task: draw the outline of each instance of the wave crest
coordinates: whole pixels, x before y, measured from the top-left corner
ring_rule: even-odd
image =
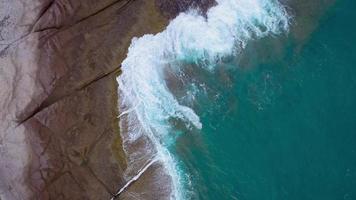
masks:
[[[283,6],[276,1],[268,0],[217,0],[217,5],[208,10],[206,17],[201,16],[194,10],[178,15],[167,27],[164,31],[155,35],[145,35],[140,38],[134,38],[128,52],[127,57],[122,64],[122,73],[117,79],[119,85],[120,105],[123,120],[120,126],[126,133],[122,134],[125,149],[129,148],[138,138],[145,137],[151,141],[155,149],[153,153],[165,166],[172,179],[174,192],[172,198],[180,199],[183,193],[179,179],[178,169],[174,158],[166,148],[171,144],[172,132],[170,126],[169,119],[173,118],[182,120],[188,127],[193,126],[199,129],[202,127],[199,117],[191,108],[180,104],[168,88],[165,79],[164,69],[169,66],[174,68],[180,66],[173,64],[178,62],[205,63],[203,67],[209,70],[214,70],[216,64],[225,57],[233,55],[243,50],[248,41],[283,32],[288,30],[289,17]],[[137,158],[145,154],[136,152],[134,156],[127,155],[130,163],[134,166]],[[153,148],[149,144],[146,148]]]

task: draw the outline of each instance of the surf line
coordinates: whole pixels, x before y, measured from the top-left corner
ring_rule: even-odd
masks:
[[[172,190],[171,199],[189,199],[185,191],[185,182],[191,182],[189,177],[183,176],[175,159],[174,154],[170,154],[169,149],[174,143],[177,136],[173,130],[171,119],[182,121],[187,128],[194,127],[201,130],[202,126],[200,118],[191,107],[181,104],[179,100],[168,87],[166,72],[181,73],[185,70],[180,67],[186,63],[198,65],[208,72],[212,72],[227,58],[239,55],[250,41],[265,37],[269,35],[276,35],[288,30],[289,18],[288,14],[282,5],[276,0],[217,0],[217,5],[209,9],[205,18],[195,11],[189,11],[180,14],[161,32],[154,35],[146,34],[139,38],[133,38],[126,57],[121,66],[122,73],[117,77],[120,111],[124,111],[117,118],[125,118],[119,122],[123,141],[123,148],[131,147],[139,138],[148,139],[159,156],[157,157],[164,167],[165,171],[171,178],[172,182],[171,186]],[[138,149],[133,155],[127,154],[128,164],[135,163],[135,156],[146,156],[145,150]],[[133,178],[116,194],[120,194],[143,174]],[[145,168],[144,172],[153,162]]]
[[[144,167],[139,170],[136,176],[132,177],[121,189],[110,199],[113,200],[116,198],[122,193],[130,186],[140,178],[145,172],[145,171],[157,161],[159,160],[157,159],[159,158],[155,157],[149,161],[145,166],[144,164]]]

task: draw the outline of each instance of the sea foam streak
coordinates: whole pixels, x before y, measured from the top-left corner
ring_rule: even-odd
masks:
[[[180,178],[175,160],[166,148],[171,144],[169,137],[173,138],[169,120],[173,118],[181,120],[187,125],[200,129],[202,125],[196,113],[190,108],[179,104],[176,98],[169,90],[165,81],[164,70],[167,66],[179,67],[173,63],[182,62],[205,63],[206,70],[214,70],[214,66],[225,57],[233,55],[242,50],[249,40],[256,39],[272,34],[278,34],[288,29],[288,16],[285,10],[277,1],[269,0],[217,0],[217,5],[209,10],[205,18],[194,11],[182,13],[173,20],[164,31],[155,35],[145,35],[140,38],[134,38],[128,52],[127,58],[122,62],[122,73],[117,79],[119,85],[121,117],[120,123],[125,150],[131,148],[137,140],[143,137],[150,141],[151,145],[144,148],[155,148],[148,153],[140,152],[129,153],[128,157],[129,165],[135,166],[141,158],[150,154],[163,164],[167,172],[172,178],[172,199],[185,199]]]

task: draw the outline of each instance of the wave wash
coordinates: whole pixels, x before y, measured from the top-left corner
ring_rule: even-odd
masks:
[[[202,125],[199,118],[191,108],[181,105],[167,87],[164,71],[167,67],[180,67],[173,63],[182,62],[205,63],[203,67],[207,70],[213,70],[224,57],[234,55],[243,50],[249,40],[253,40],[287,31],[289,18],[284,8],[279,2],[271,0],[217,0],[217,5],[208,10],[206,17],[201,16],[194,10],[181,14],[171,21],[164,31],[155,35],[145,35],[140,38],[134,38],[128,52],[127,57],[122,64],[122,73],[117,79],[119,87],[119,102],[121,113],[120,127],[125,149],[128,154],[128,167],[127,178],[132,178],[132,171],[140,169],[144,163],[160,162],[171,177],[172,187],[171,199],[189,199],[189,196],[185,193],[182,175],[175,159],[168,149],[173,144],[175,138],[169,120],[176,119],[183,121],[186,126],[201,129]],[[129,151],[138,139],[144,137],[151,144],[144,147],[149,153],[142,151]],[[144,162],[140,162],[145,155],[151,157]]]

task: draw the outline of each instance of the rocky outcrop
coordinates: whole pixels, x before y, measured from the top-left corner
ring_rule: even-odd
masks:
[[[126,163],[118,127],[117,88],[115,78],[120,72],[120,64],[125,56],[132,37],[161,31],[172,17],[193,5],[205,8],[213,2],[203,1],[105,0],[100,1],[84,0],[0,0],[0,161],[0,199],[109,199],[128,181],[124,174]],[[162,174],[161,164],[157,163],[152,165],[142,177],[120,195],[119,199],[131,199],[136,196],[146,199],[165,199],[169,193],[169,184],[165,188],[154,186],[152,182],[169,182],[169,176]]]

